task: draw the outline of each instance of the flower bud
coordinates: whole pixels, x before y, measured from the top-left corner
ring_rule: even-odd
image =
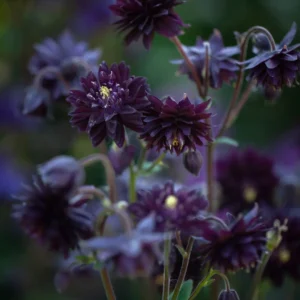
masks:
[[[234,289],[229,289],[231,290],[225,290],[221,291],[220,296],[219,294],[218,300],[239,300],[239,297],[237,293]]]
[[[129,167],[130,164],[134,157],[136,150],[134,146],[130,145],[122,148],[121,149],[116,147],[117,148],[111,147],[113,148],[109,151],[108,156],[115,171],[117,175],[121,175],[125,169]]]
[[[77,160],[72,157],[68,156],[57,156],[45,163],[38,166],[38,171],[44,183],[54,188],[68,188],[71,190],[83,184],[85,177],[84,169]]]
[[[202,157],[201,153],[197,151],[188,151],[190,152],[186,152],[183,157],[183,163],[186,169],[191,173],[196,176],[199,174],[200,168],[201,170],[203,160]]]
[[[257,33],[259,34],[255,34],[252,39],[253,43],[253,48],[252,50],[254,54],[259,54],[265,51],[269,51],[270,49],[270,43],[268,38],[265,34],[261,33]]]

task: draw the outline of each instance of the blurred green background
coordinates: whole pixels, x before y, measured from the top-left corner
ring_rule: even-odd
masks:
[[[13,119],[6,118],[5,107],[10,105],[11,101],[22,102],[24,88],[31,82],[32,78],[29,74],[27,67],[30,57],[34,54],[33,44],[40,42],[46,37],[56,38],[64,29],[70,29],[77,39],[88,41],[91,48],[100,47],[103,52],[102,59],[109,63],[124,60],[131,65],[133,74],[147,77],[154,93],[159,96],[170,94],[178,100],[185,92],[192,98],[196,97],[196,90],[186,77],[175,76],[176,66],[170,64],[169,60],[178,58],[177,51],[167,39],[157,36],[150,51],[145,51],[140,44],[134,44],[128,48],[123,48],[122,37],[116,33],[111,25],[113,20],[108,11],[109,0],[0,0],[0,110],[1,122],[0,149],[9,155],[15,165],[28,173],[35,165],[61,153],[82,157],[95,151],[85,135],[79,135],[70,128],[64,109],[59,110],[54,119],[42,121],[29,121],[29,126],[16,125]],[[24,236],[10,219],[10,204],[4,201],[0,207],[0,299],[27,300],[81,300],[104,299],[100,278],[76,280],[63,296],[56,292],[53,285],[53,279],[58,263],[57,259]],[[300,0],[189,0],[185,5],[179,6],[177,10],[185,22],[192,25],[181,38],[184,44],[193,45],[197,35],[207,39],[214,28],[218,28],[223,35],[225,44],[229,46],[235,44],[234,31],[244,32],[253,25],[265,26],[279,43],[294,21],[300,24]],[[241,145],[255,145],[259,147],[269,147],[286,132],[300,125],[300,112],[299,87],[285,90],[275,105],[266,104],[260,92],[253,93],[249,102],[235,124],[233,133]],[[116,280],[118,299],[152,299],[150,291],[156,288],[143,280],[133,284],[125,280]],[[233,90],[229,85],[210,94],[219,107],[216,119],[220,122],[224,110]],[[288,295],[281,290],[274,289],[267,299],[287,299]],[[244,285],[248,286],[244,279],[244,284],[239,284],[238,291],[244,300]],[[98,169],[91,171],[91,182],[97,178]],[[300,33],[296,35],[295,43],[300,42]],[[291,283],[287,282],[288,291]],[[3,96],[9,91],[9,96]],[[242,275],[246,280],[248,275]]]

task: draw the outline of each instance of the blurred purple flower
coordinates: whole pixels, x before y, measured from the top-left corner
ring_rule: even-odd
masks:
[[[103,25],[108,24],[111,16],[111,12],[109,7],[113,2],[113,0],[88,0],[84,1],[80,0],[76,0],[74,4],[75,4],[76,8],[74,16],[72,19],[72,22],[74,30],[75,31],[86,36],[87,34],[91,34],[96,31],[100,29]]]

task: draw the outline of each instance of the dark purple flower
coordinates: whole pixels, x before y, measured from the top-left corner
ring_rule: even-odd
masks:
[[[229,289],[231,290],[225,290],[221,291],[220,296],[219,294],[218,300],[238,300],[240,299],[237,293],[234,289]]]
[[[113,146],[110,150],[108,154],[108,156],[115,171],[116,175],[121,175],[125,169],[129,167],[130,164],[134,158],[136,152],[136,148],[132,145],[127,145],[122,148],[118,148]]]
[[[149,105],[148,97],[149,91],[149,87],[146,82],[146,79],[142,77],[137,77],[130,75],[129,67],[123,62],[119,64],[114,64],[109,68],[104,61],[99,67],[97,78],[94,73],[90,72],[87,77],[81,79],[82,90],[71,90],[67,100],[72,104],[73,108],[70,114],[72,125],[80,130],[88,133],[94,146],[98,145],[107,137],[111,137],[119,147],[123,146],[125,139],[125,126],[134,131],[141,132],[144,127],[142,119],[142,113]]]
[[[155,33],[158,33],[168,38],[177,36],[182,32],[182,27],[187,27],[180,18],[174,11],[174,7],[184,2],[180,0],[117,0],[116,4],[110,6],[110,8],[114,14],[121,18],[116,23],[118,30],[127,32],[125,39],[126,46],[142,37],[145,48],[149,49]]]
[[[145,113],[144,123],[145,123],[144,131],[140,137],[147,142],[147,148],[156,148],[157,152],[163,149],[172,153],[175,151],[178,156],[186,150],[196,150],[196,145],[202,146],[203,144],[202,138],[210,142],[209,132],[211,128],[205,121],[210,118],[211,114],[206,112],[206,110],[210,102],[207,101],[197,105],[192,104],[186,95],[185,95],[183,99],[177,103],[174,99],[168,97],[162,101],[151,95],[149,99],[152,105]]]
[[[168,182],[162,186],[156,186],[149,190],[138,190],[138,201],[130,205],[128,209],[134,216],[137,220],[141,220],[153,212],[155,215],[155,228],[160,231],[169,230],[175,230],[177,229],[184,232],[190,232],[204,223],[197,218],[204,211],[207,205],[207,201],[198,191],[181,188],[176,191],[172,182]]]
[[[93,221],[91,215],[84,210],[84,196],[76,193],[79,183],[74,180],[73,176],[66,176],[66,172],[62,177],[58,173],[54,174],[47,172],[47,165],[43,165],[40,169],[41,174],[34,176],[32,182],[24,186],[16,198],[20,202],[14,205],[13,210],[13,216],[20,224],[26,233],[42,244],[46,245],[49,250],[62,252],[66,257],[70,250],[78,248],[79,240],[90,238],[93,234]],[[62,180],[62,184],[56,184],[59,176]]]
[[[57,41],[51,38],[45,39],[42,43],[35,45],[35,54],[31,59],[29,65],[29,71],[38,78],[37,84],[50,93],[52,99],[56,99],[64,95],[68,92],[66,89],[66,84],[72,87],[78,86],[79,78],[96,65],[100,55],[101,54],[99,50],[89,50],[88,45],[84,42],[76,42],[72,36],[67,30],[58,37]]]
[[[199,255],[205,256],[207,261],[211,266],[224,272],[231,271],[236,271],[243,268],[248,268],[255,266],[261,257],[266,248],[266,241],[267,243],[266,233],[267,227],[262,222],[258,212],[258,206],[256,205],[249,213],[236,219],[228,220],[226,225],[222,226],[207,228],[199,235],[201,240],[205,239],[205,244],[199,247]]]
[[[275,221],[282,224],[287,220],[287,231],[282,233],[282,241],[273,253],[265,269],[264,277],[269,278],[275,286],[281,286],[283,283],[286,276],[288,275],[297,281],[300,281],[300,259],[299,255],[300,249],[300,242],[299,238],[300,234],[300,213],[299,208],[280,208],[282,209],[272,210],[267,212],[268,216],[265,217],[271,217],[271,224]]]
[[[237,78],[236,72],[240,69],[236,60],[232,58],[232,56],[239,53],[240,51],[238,46],[228,47],[224,47],[224,45],[221,33],[215,29],[213,33],[207,42],[203,41],[200,37],[196,42],[196,45],[188,47],[186,46],[183,48],[190,59],[194,64],[196,68],[199,79],[204,85],[204,77],[206,53],[206,44],[209,52],[209,72],[210,86],[216,89],[221,88],[223,82],[229,83]],[[191,79],[194,80],[192,75],[190,72],[188,67],[182,59],[178,60],[172,62],[180,65],[179,71],[184,74],[188,74]]]
[[[274,166],[273,162],[269,157],[262,155],[251,149],[248,149],[240,153],[235,151],[226,157],[219,159],[216,163],[216,178],[220,185],[222,192],[221,209],[228,208],[233,214],[237,214],[253,207],[253,205],[256,201],[260,206],[273,205],[273,197],[275,189],[278,186],[279,180],[274,171]]]
[[[300,46],[300,44],[289,46],[293,39],[296,33],[296,26],[294,23],[290,30],[280,43],[274,50],[263,51],[259,51],[260,54],[252,58],[246,62],[246,70],[249,70],[248,80],[255,80],[257,84],[269,89],[280,90],[284,86],[292,87],[296,83],[296,79],[300,69],[300,55],[298,50]]]
[[[149,216],[141,221],[137,226],[135,230],[130,233],[114,237],[96,237],[82,243],[83,248],[93,251],[97,251],[97,257],[99,261],[104,263],[108,267],[112,267],[119,276],[132,277],[149,276],[152,272],[156,261],[162,259],[162,257],[159,245],[165,238],[167,235],[153,232],[154,226],[154,221],[153,216]]]

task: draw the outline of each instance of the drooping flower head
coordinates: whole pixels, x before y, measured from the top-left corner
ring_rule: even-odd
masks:
[[[243,268],[249,268],[256,265],[266,248],[267,239],[266,234],[267,227],[262,222],[259,216],[258,207],[257,204],[249,213],[242,217],[235,219],[230,215],[231,220],[227,220],[227,227],[221,226],[208,228],[198,235],[208,243],[199,248],[199,253],[203,256],[205,256],[207,261],[211,266],[224,272],[231,271],[236,271]]]
[[[163,233],[154,233],[154,221],[153,216],[149,216],[142,220],[132,232],[114,237],[96,237],[82,243],[82,248],[92,251],[97,252],[97,257],[100,262],[104,263],[106,267],[114,270],[120,277],[132,277],[130,278],[138,277],[149,276],[153,270],[156,262],[162,260],[162,256],[159,245],[166,237]]]
[[[59,36],[57,40],[50,38],[45,39],[42,43],[35,45],[35,50],[36,52],[29,62],[29,70],[32,75],[37,75],[44,69],[48,67],[53,67],[53,71],[56,67],[59,74],[60,73],[64,80],[72,86],[72,83],[82,75],[82,69],[85,63],[88,67],[88,64],[92,68],[97,62],[101,53],[99,50],[89,50],[86,42],[76,42],[70,32],[66,31]],[[54,99],[66,93],[65,89],[56,72],[49,71],[45,73],[42,79],[42,87],[51,92]]]
[[[127,32],[125,39],[125,43],[128,45],[137,40],[143,37],[143,43],[146,49],[149,49],[155,33],[158,33],[168,38],[177,36],[182,32],[182,27],[187,27],[180,18],[174,11],[174,7],[184,2],[180,0],[117,0],[115,4],[110,6],[112,12],[121,18],[115,23],[120,31],[124,31]]]
[[[256,201],[260,206],[273,205],[273,197],[275,189],[279,182],[279,180],[275,173],[273,161],[268,157],[256,152],[252,149],[248,149],[243,152],[233,152],[229,155],[220,159],[216,162],[216,178],[219,183],[222,190],[222,195],[221,208],[229,209],[229,211],[235,215],[251,208]]]
[[[192,104],[186,94],[183,99],[177,103],[174,99],[168,97],[162,101],[153,96],[149,97],[152,106],[146,111],[144,120],[145,126],[144,131],[140,137],[145,140],[148,148],[156,148],[157,151],[164,150],[172,153],[175,151],[178,156],[186,150],[196,150],[196,145],[202,146],[204,144],[203,139],[211,141],[209,134],[211,127],[204,122],[211,117],[211,113],[205,112],[210,102],[207,101],[197,105]]]
[[[298,44],[291,46],[290,45],[296,33],[296,26],[294,23],[290,30],[280,43],[274,50],[262,51],[267,49],[265,47],[259,51],[260,54],[252,58],[246,62],[246,70],[249,70],[248,80],[255,80],[257,84],[269,89],[280,90],[284,86],[292,87],[296,83],[297,75],[299,74],[300,66],[300,54],[299,52],[300,44]]]
[[[73,108],[70,114],[72,125],[80,130],[88,133],[94,146],[99,145],[105,137],[110,137],[119,147],[123,146],[125,139],[125,126],[134,131],[141,132],[144,126],[142,120],[142,112],[146,109],[149,104],[148,98],[149,88],[145,78],[132,76],[128,66],[123,62],[119,64],[113,64],[110,68],[104,61],[99,67],[97,77],[93,72],[89,73],[87,77],[81,79],[82,90],[71,90],[67,99],[71,104]]]
[[[224,47],[224,45],[221,33],[217,30],[215,30],[211,36],[208,41],[204,41],[199,37],[195,46],[185,46],[184,49],[190,59],[194,64],[196,68],[198,76],[201,82],[204,83],[204,77],[206,54],[206,47],[208,47],[209,55],[209,72],[210,86],[215,89],[221,88],[223,82],[229,83],[237,78],[236,72],[240,69],[236,60],[231,57],[240,52],[239,47],[235,46],[231,47]],[[193,81],[193,76],[190,72],[188,67],[184,61],[185,60],[180,59],[180,60],[173,61],[173,63],[180,64],[179,71],[184,74],[188,74]]]
[[[19,202],[13,206],[13,216],[20,224],[26,233],[39,242],[47,247],[49,250],[62,252],[66,257],[70,250],[78,248],[79,240],[90,238],[93,234],[93,221],[91,215],[84,210],[84,195],[80,195],[76,193],[79,183],[75,178],[73,171],[68,178],[65,172],[62,176],[57,172],[51,173],[48,169],[42,168],[29,184],[24,186],[16,198]],[[58,184],[58,178],[63,179],[70,178]]]
[[[203,213],[208,203],[200,193],[199,195],[199,191],[181,188],[176,191],[172,182],[167,182],[164,186],[155,186],[150,190],[142,190],[138,191],[138,201],[130,205],[128,209],[137,220],[141,220],[152,213],[155,215],[155,228],[160,231],[169,230],[178,230],[189,233],[199,227],[204,223],[198,219],[199,214]]]

